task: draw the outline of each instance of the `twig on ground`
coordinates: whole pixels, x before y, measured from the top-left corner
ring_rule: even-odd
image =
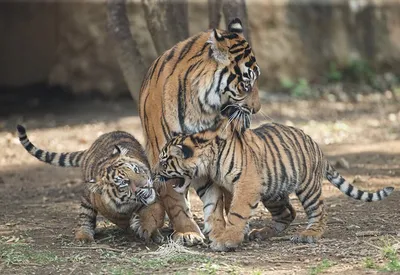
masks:
[[[342,224],[345,222],[341,220],[331,220],[326,223],[328,224]],[[308,222],[295,222],[290,224],[292,226],[304,225],[308,225]]]
[[[62,246],[61,248],[73,249],[84,250],[92,250],[103,249],[116,252],[124,252],[125,250],[114,248],[108,246],[98,245],[96,246]]]
[[[379,247],[373,244],[366,241],[363,241],[364,243],[379,250],[381,250],[381,247]]]
[[[188,250],[187,248],[180,244],[172,240],[172,238],[168,238],[168,242],[160,246],[159,247],[156,251],[147,253],[145,254],[155,255],[161,257],[169,257],[175,254],[185,253],[190,254],[200,254],[199,252],[195,251]]]
[[[364,231],[360,232],[356,232],[355,235],[358,237],[362,237],[375,236],[392,235],[397,235],[398,232],[390,231],[391,232],[379,231]]]

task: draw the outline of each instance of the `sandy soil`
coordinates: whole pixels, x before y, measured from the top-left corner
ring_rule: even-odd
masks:
[[[328,228],[323,239],[316,245],[293,244],[289,241],[290,235],[306,226],[304,213],[297,200],[293,198],[298,215],[295,221],[283,235],[268,241],[244,243],[236,252],[224,253],[214,253],[204,246],[190,248],[191,253],[173,255],[153,254],[159,246],[143,244],[106,221],[99,219],[95,245],[73,243],[73,231],[76,221],[82,184],[79,169],[66,169],[54,167],[41,163],[26,153],[16,138],[15,125],[20,122],[27,127],[30,138],[36,145],[54,151],[72,151],[84,149],[102,133],[118,129],[130,131],[142,142],[140,121],[129,99],[110,102],[99,100],[69,101],[47,104],[36,103],[23,105],[0,117],[0,274],[152,274],[156,273],[201,274],[317,274],[323,272],[327,274],[373,274],[388,267],[389,261],[383,252],[389,249],[397,249],[400,239],[400,216],[398,205],[400,192],[396,191],[385,201],[374,203],[364,203],[348,198],[326,181],[323,186],[329,217]],[[253,123],[272,120],[297,126],[309,133],[322,147],[328,158],[335,163],[343,157],[350,167],[339,168],[340,172],[358,186],[370,190],[388,186],[400,187],[400,104],[383,97],[373,97],[357,103],[341,102],[288,100],[270,96]],[[270,219],[269,213],[260,206],[250,225],[258,227]],[[202,224],[202,206],[196,195],[191,195],[192,208],[197,221]],[[163,231],[166,236],[172,232],[167,228]]]

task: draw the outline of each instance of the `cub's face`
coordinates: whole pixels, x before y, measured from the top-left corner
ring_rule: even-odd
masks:
[[[174,181],[175,186],[173,186],[177,192],[182,193],[187,189],[190,183],[190,179],[201,177],[205,173],[207,164],[204,160],[207,156],[205,148],[198,145],[194,144],[192,140],[183,136],[177,136],[179,137],[172,138],[162,149],[159,156],[159,162],[156,168],[156,178],[166,181],[169,179],[177,178],[184,179],[184,183]]]
[[[156,198],[156,193],[154,189],[150,171],[147,166],[135,159],[128,156],[122,152],[117,152],[118,154],[110,164],[104,167],[100,174],[101,174],[101,178],[99,182],[91,181],[92,185],[90,189],[101,193],[107,192],[110,195],[117,197],[123,202],[129,202],[133,200],[141,202],[147,205],[153,203]]]

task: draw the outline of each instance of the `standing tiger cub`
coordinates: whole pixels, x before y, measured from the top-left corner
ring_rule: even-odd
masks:
[[[154,217],[153,213],[157,213],[160,206],[156,199],[156,195],[151,177],[148,160],[140,143],[129,133],[121,131],[115,131],[101,135],[87,150],[65,153],[59,153],[49,152],[38,148],[31,143],[26,134],[24,126],[18,125],[17,129],[20,142],[29,153],[41,161],[57,166],[66,167],[81,167],[85,184],[85,189],[82,197],[79,218],[79,225],[75,233],[75,239],[83,241],[93,241],[96,224],[96,217],[99,213],[118,226],[124,229],[130,228],[141,238],[146,240],[163,241],[158,229],[163,225],[161,222],[163,217]]]
[[[327,217],[321,193],[322,179],[326,178],[341,191],[352,198],[368,202],[382,200],[393,192],[393,187],[387,187],[374,193],[365,192],[352,185],[341,176],[327,161],[317,143],[302,131],[296,128],[274,123],[268,123],[254,129],[238,129],[237,124],[224,120],[214,130],[207,130],[193,135],[179,135],[170,140],[162,150],[159,157],[158,173],[161,178],[185,178],[185,185],[174,187],[179,192],[183,192],[190,183],[189,179],[200,177],[207,175],[214,179],[216,183],[233,194],[233,197],[227,217],[227,223],[219,227],[223,229],[210,235],[212,242],[211,246],[214,250],[223,251],[237,247],[243,240],[245,226],[260,200],[272,215],[272,224],[268,227],[253,230],[250,234],[250,239],[262,239],[271,237],[285,230],[295,218],[296,213],[289,200],[289,194],[295,192],[303,206],[308,219],[308,227],[291,239],[295,242],[311,243],[316,241],[323,235],[326,225]]]

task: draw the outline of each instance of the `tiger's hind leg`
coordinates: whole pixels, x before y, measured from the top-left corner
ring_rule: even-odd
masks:
[[[276,201],[272,201],[264,200],[262,201],[264,205],[268,210],[271,214],[272,218],[272,222],[270,225],[260,229],[255,229],[250,232],[249,239],[252,240],[258,239],[263,240],[270,238],[277,235],[287,229],[288,227],[295,218],[296,212],[293,207],[290,203],[288,197],[286,197],[282,200]]]
[[[94,241],[94,237],[96,224],[97,211],[95,210],[93,206],[90,202],[86,197],[82,197],[81,202],[78,227],[75,233],[75,240],[79,241],[90,242]]]
[[[296,194],[302,204],[308,219],[308,225],[306,229],[292,237],[292,241],[298,243],[314,243],[318,241],[322,236],[325,230],[327,221],[327,217],[325,208],[323,200],[321,197],[321,184],[319,181],[318,183],[310,184],[307,186],[301,186],[299,190],[296,191]]]

